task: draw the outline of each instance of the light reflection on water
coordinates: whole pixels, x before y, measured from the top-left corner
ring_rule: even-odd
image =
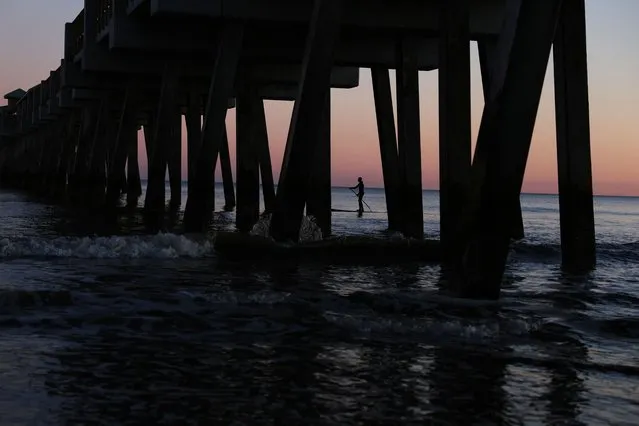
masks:
[[[13,243],[22,237],[20,256],[5,256],[1,262],[0,303],[0,409],[2,424],[381,424],[422,424],[429,419],[438,424],[633,424],[639,412],[638,312],[639,292],[636,284],[636,229],[627,229],[639,204],[636,200],[599,200],[600,248],[600,268],[585,279],[565,276],[559,271],[556,199],[533,195],[522,202],[529,239],[513,251],[503,298],[499,303],[459,301],[438,295],[439,267],[413,264],[378,267],[313,265],[280,267],[235,265],[210,256],[183,257],[153,257],[151,248],[138,257],[104,255],[119,245],[93,239],[97,255],[81,258],[76,251],[62,251],[58,235],[87,234],[87,219],[10,194],[1,194],[2,235]],[[378,221],[365,221],[345,213],[334,215],[334,228],[372,234],[380,232]],[[436,205],[426,194],[426,231],[436,235]],[[334,205],[348,207],[351,200],[336,190]],[[384,208],[371,195],[367,202],[376,210]],[[143,230],[128,225],[125,230],[139,233]],[[26,249],[34,250],[34,256],[24,255]]]

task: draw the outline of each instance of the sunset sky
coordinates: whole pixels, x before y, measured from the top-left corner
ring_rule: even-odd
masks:
[[[639,0],[586,0],[587,10],[591,121],[594,187],[597,194],[618,195],[639,195],[639,55],[636,50],[639,43],[639,26],[636,21],[639,11]],[[58,67],[63,53],[64,23],[72,20],[83,7],[83,0],[0,0],[0,95],[20,87],[26,90],[48,76],[49,71]],[[332,173],[334,185],[354,184],[358,175],[364,176],[368,186],[382,186],[381,167],[369,70],[362,69],[359,88],[348,90],[333,90],[332,115]],[[557,183],[552,65],[550,61],[523,188],[524,192],[556,193]],[[420,73],[423,184],[425,189],[436,189],[438,185],[438,116],[437,71]],[[266,107],[273,164],[276,180],[280,168],[293,103],[266,101]],[[472,44],[473,139],[477,132],[483,106],[483,97],[475,43]],[[233,157],[234,151],[235,112],[230,109],[227,121]],[[183,173],[186,177],[186,148],[184,143]],[[145,158],[143,144],[140,144],[141,160]],[[141,164],[142,172],[146,176],[146,164]]]

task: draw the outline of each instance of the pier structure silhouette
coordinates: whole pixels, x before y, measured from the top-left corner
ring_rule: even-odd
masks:
[[[131,205],[144,195],[144,210],[149,215],[161,215],[166,208],[165,177],[168,169],[171,207],[181,206],[181,115],[186,117],[188,162],[188,195],[183,216],[185,231],[205,230],[214,209],[214,171],[219,157],[223,178],[226,209],[236,209],[236,229],[246,234],[265,211],[271,214],[270,234],[276,242],[296,241],[304,213],[315,217],[325,236],[331,235],[330,88],[357,88],[360,68],[371,70],[389,227],[408,238],[423,239],[423,219],[419,87],[418,72],[438,70],[439,86],[440,246],[443,268],[451,273],[453,290],[462,297],[498,298],[511,240],[524,236],[519,198],[546,70],[552,52],[554,71],[562,258],[562,265],[570,271],[585,272],[595,267],[595,239],[590,144],[585,9],[583,0],[393,0],[85,0],[83,10],[65,28],[64,52],[59,67],[27,91],[18,88],[5,96],[9,104],[0,108],[0,183],[60,199],[116,210],[123,194]],[[264,109],[265,99],[295,101],[277,191],[274,184]],[[478,44],[485,103],[474,154],[471,150],[470,41]],[[225,121],[228,108],[237,108],[235,194]],[[137,154],[138,130],[144,130],[148,167],[147,192],[142,194]],[[396,73],[396,118],[394,114],[389,70]],[[266,205],[260,206],[260,187]]]

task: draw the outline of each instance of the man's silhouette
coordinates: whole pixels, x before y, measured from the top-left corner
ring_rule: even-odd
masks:
[[[358,193],[357,193],[359,208],[358,213],[360,216],[362,215],[364,210],[363,207],[364,185],[362,177],[358,177],[358,184],[353,187],[350,188],[351,190],[358,189]]]

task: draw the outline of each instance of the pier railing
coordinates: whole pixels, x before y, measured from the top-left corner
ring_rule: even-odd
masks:
[[[55,99],[60,89],[60,78],[61,68],[57,69],[51,73],[50,78],[50,97],[51,99]]]
[[[17,111],[9,110],[9,107],[4,107],[4,110],[0,109],[0,137],[5,136],[12,136],[17,130],[17,122],[18,118]]]
[[[38,84],[40,85],[35,86],[33,90],[32,116],[31,124],[34,125],[39,122],[41,105],[42,99],[42,84]]]
[[[97,35],[100,36],[102,32],[106,29],[113,15],[113,0],[98,0],[97,27]]]
[[[45,80],[42,80],[40,86],[40,105],[45,105],[48,100],[49,100],[50,96],[50,82],[51,84],[50,77]]]
[[[84,10],[78,14],[78,15],[75,19],[71,24],[70,29],[70,35],[72,43],[72,56],[68,59],[72,61],[82,50],[84,46],[84,19],[85,15]]]
[[[61,72],[62,68],[60,67],[54,71],[51,75],[51,81],[52,79],[50,94],[51,92],[50,98],[51,96],[49,108],[52,113],[56,113],[59,109],[60,102],[61,80]]]
[[[25,96],[21,101],[22,112],[21,116],[24,118],[21,121],[21,131],[26,132],[31,124],[33,117],[33,89],[30,89]]]
[[[38,102],[36,106],[36,121],[42,120],[42,119],[46,114],[47,106],[47,102],[49,98],[49,79],[41,81],[39,86],[38,93]]]

